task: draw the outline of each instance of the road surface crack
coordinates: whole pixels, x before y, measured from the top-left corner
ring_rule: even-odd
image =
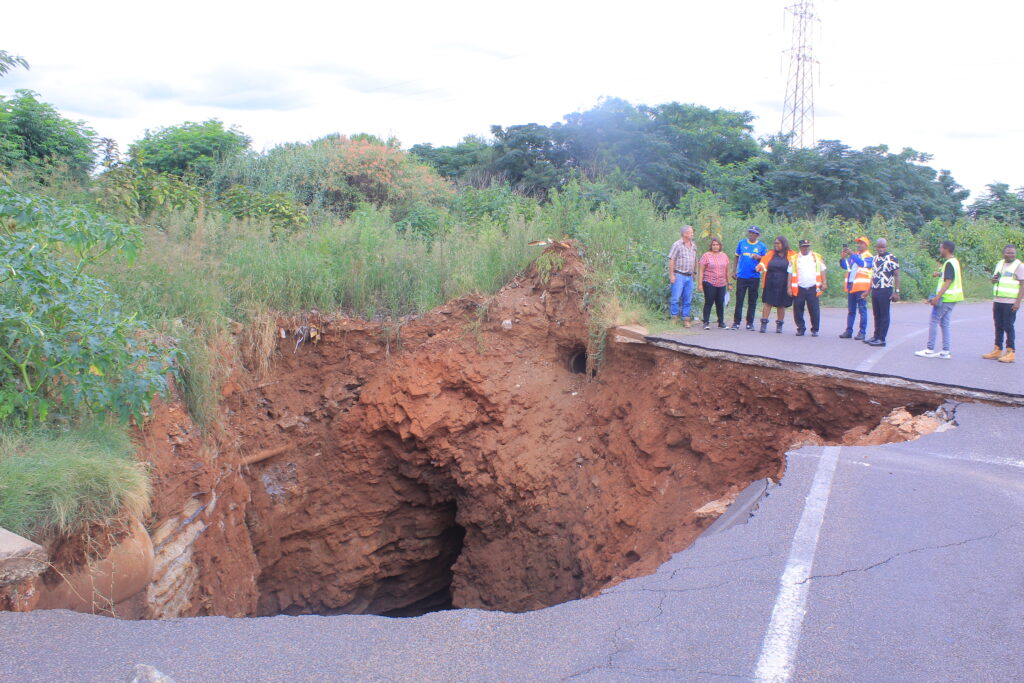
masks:
[[[815,579],[840,577],[852,573],[866,572],[884,565],[900,557],[927,551],[942,550],[993,538],[1022,525],[1013,524],[990,534],[974,537],[952,543],[922,547],[900,552],[880,561],[864,567],[848,569],[837,573],[811,575],[799,583],[805,583]]]

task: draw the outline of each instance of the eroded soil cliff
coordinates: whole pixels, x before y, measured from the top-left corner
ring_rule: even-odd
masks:
[[[574,372],[572,360],[588,340],[581,263],[573,248],[554,247],[564,263],[555,273],[530,271],[489,300],[468,297],[400,325],[319,316],[279,321],[289,336],[277,339],[269,373],[260,376],[238,371],[224,384],[223,429],[204,440],[178,405],[162,405],[146,432],[142,453],[154,463],[156,496],[150,525],[157,551],[156,580],[122,615],[147,616],[367,613],[410,614],[447,605],[526,611],[595,593],[621,579],[652,571],[671,554],[687,546],[713,518],[694,512],[762,477],[781,477],[784,453],[792,444],[857,442],[896,408],[906,406],[910,418],[938,405],[932,395],[702,359],[640,344],[608,343],[598,374]],[[293,329],[316,327],[319,337],[296,346]],[[887,423],[884,439],[912,438],[914,431]]]

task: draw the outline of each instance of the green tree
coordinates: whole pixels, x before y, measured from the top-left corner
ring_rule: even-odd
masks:
[[[144,136],[130,145],[128,152],[132,162],[158,172],[179,175],[194,174],[205,179],[211,178],[219,164],[240,154],[250,146],[251,139],[235,127],[225,128],[223,123],[215,118],[200,123],[187,122],[146,132]]]
[[[0,96],[0,168],[52,164],[65,164],[71,172],[82,177],[86,176],[95,164],[94,150],[96,145],[96,134],[83,122],[74,122],[64,117],[50,104],[38,101],[38,94],[28,90],[17,90],[14,98],[6,99]]]
[[[26,69],[29,69],[29,65],[25,58],[21,56],[11,54],[4,50],[0,50],[0,77],[2,77],[12,69],[19,66]]]
[[[1024,187],[1020,188],[1015,192],[1010,191],[1009,185],[1005,183],[994,183],[986,186],[987,192],[979,197],[968,208],[968,214],[974,219],[992,219],[1012,225],[1024,226]]]

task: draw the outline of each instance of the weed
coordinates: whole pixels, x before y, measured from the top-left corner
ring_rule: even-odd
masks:
[[[133,446],[124,427],[109,422],[85,421],[66,428],[53,427],[16,431],[10,428],[0,430],[0,526],[23,535],[35,537],[51,533],[70,534],[91,523],[104,523],[124,513],[140,518],[148,512],[150,485],[145,467],[133,458]]]

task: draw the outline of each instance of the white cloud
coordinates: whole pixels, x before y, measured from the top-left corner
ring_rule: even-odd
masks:
[[[486,134],[491,124],[552,123],[567,113],[593,106],[602,95],[651,104],[676,100],[753,111],[758,134],[774,133],[779,126],[788,33],[783,9],[791,0],[722,0],[718,2],[634,0],[629,5],[525,0],[512,4],[469,2],[382,2],[325,6],[311,2],[233,4],[185,0],[172,5],[129,2],[19,4],[5,9],[5,25],[47,28],[19,31],[0,47],[30,59],[31,72],[13,72],[0,83],[0,92],[26,87],[125,146],[146,129],[215,116],[251,135],[257,148],[343,131],[395,135],[407,145],[418,142],[453,143],[467,134]],[[859,147],[884,143],[897,150],[907,146],[934,154],[934,166],[952,169],[956,178],[976,192],[994,180],[1024,185],[1019,159],[1024,148],[1019,116],[1024,98],[1013,77],[1024,63],[1017,50],[1019,26],[1024,25],[1024,5],[1006,0],[976,6],[924,0],[817,1],[822,21],[817,43],[822,79],[816,84],[817,136]]]

